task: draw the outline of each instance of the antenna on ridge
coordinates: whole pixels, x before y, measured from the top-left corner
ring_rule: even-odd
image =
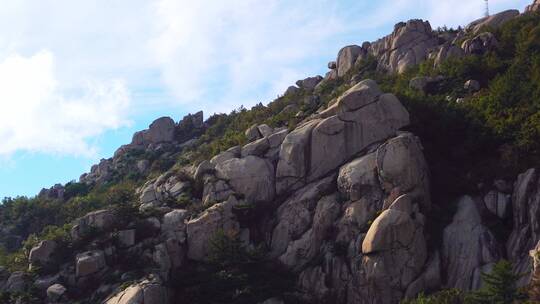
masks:
[[[490,16],[489,9],[489,0],[484,0],[485,4],[485,17],[489,17]]]

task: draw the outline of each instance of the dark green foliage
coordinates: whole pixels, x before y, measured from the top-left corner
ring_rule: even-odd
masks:
[[[400,303],[405,304],[460,304],[465,303],[465,293],[460,290],[456,289],[449,289],[447,290],[443,290],[439,292],[435,293],[431,295],[425,295],[422,293],[415,299],[409,300],[405,300]]]
[[[471,294],[469,299],[470,303],[489,304],[511,304],[518,300],[522,300],[526,297],[518,289],[516,285],[517,281],[521,276],[521,275],[513,273],[512,264],[506,260],[502,260],[495,264],[491,273],[482,273],[482,278],[484,287],[478,291]]]
[[[274,296],[280,296],[294,291],[295,277],[280,266],[265,259],[261,250],[249,250],[244,247],[236,235],[223,231],[218,231],[211,240],[210,263],[206,264],[191,263],[180,272],[173,275],[175,283],[174,287],[179,296],[174,303],[251,303],[258,303]],[[295,298],[291,297],[290,303],[295,303]]]

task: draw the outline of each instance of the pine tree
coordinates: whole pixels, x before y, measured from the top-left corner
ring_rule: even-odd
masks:
[[[483,288],[476,292],[472,293],[468,302],[473,303],[506,304],[511,304],[518,300],[523,299],[523,294],[520,293],[516,285],[517,280],[521,277],[521,275],[513,273],[511,263],[505,260],[502,260],[495,264],[491,273],[482,273],[482,279],[484,284]]]

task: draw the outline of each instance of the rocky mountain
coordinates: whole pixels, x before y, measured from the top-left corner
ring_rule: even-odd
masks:
[[[0,257],[0,303],[103,303],[107,304],[224,303],[396,303],[414,300],[424,294],[443,294],[451,289],[454,303],[464,303],[466,296],[486,286],[485,276],[506,259],[520,279],[511,283],[525,290],[523,297],[538,300],[540,236],[540,177],[538,157],[540,87],[532,87],[540,74],[540,6],[536,1],[521,14],[515,9],[475,21],[462,29],[432,29],[428,21],[416,20],[398,23],[391,34],[376,41],[344,47],[328,65],[329,73],[300,80],[272,103],[212,116],[204,121],[202,112],[188,115],[177,123],[167,116],[155,120],[147,129],[134,134],[132,141],[82,175],[78,181],[42,190],[35,198],[5,199],[0,209],[0,243],[4,249]]]

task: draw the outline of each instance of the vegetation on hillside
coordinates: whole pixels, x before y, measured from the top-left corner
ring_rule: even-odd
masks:
[[[194,146],[181,154],[176,161],[176,166],[195,164],[233,146],[246,143],[244,131],[253,124],[267,123],[271,126],[292,128],[304,118],[316,112],[318,106],[309,100],[316,95],[320,105],[328,105],[352,85],[351,80],[370,78],[378,82],[383,91],[394,93],[410,112],[412,122],[409,129],[421,138],[431,173],[432,196],[435,205],[440,209],[445,209],[456,196],[477,191],[478,183],[488,183],[497,178],[514,179],[517,174],[538,163],[540,154],[540,15],[528,14],[512,20],[493,32],[499,42],[499,48],[481,56],[475,55],[449,60],[435,67],[432,61],[428,61],[400,75],[388,75],[377,70],[375,58],[368,58],[342,78],[326,82],[317,88],[315,94],[302,89],[280,97],[266,106],[259,104],[248,110],[242,107],[228,114],[215,114],[207,120],[207,127]],[[0,265],[8,266],[12,270],[26,270],[28,250],[40,240],[53,238],[69,251],[74,246],[69,237],[69,223],[88,212],[106,207],[118,208],[126,217],[136,214],[131,205],[136,187],[140,186],[146,177],[117,171],[112,183],[95,187],[73,182],[66,185],[64,200],[41,197],[5,198],[0,206]],[[277,272],[275,276],[264,276],[272,266],[249,254],[235,240],[216,239],[217,249],[215,263],[207,265],[195,265],[195,269],[187,270],[181,288],[193,299],[210,296],[204,292],[209,289],[217,291],[213,296],[222,296],[232,302],[238,297],[246,303],[255,299],[253,295],[262,292],[261,285],[273,289],[288,290],[289,274]],[[475,296],[497,299],[494,303],[506,303],[507,295],[518,296],[515,289],[500,289],[510,286],[515,277],[504,264],[497,264],[493,274],[484,276],[487,288]],[[409,303],[458,303],[466,298],[463,292],[448,290],[429,296],[423,296]],[[414,77],[442,75],[445,79],[425,93],[410,88],[409,83]],[[152,177],[168,170],[175,162],[160,160],[157,155],[135,155],[127,155],[135,159],[143,158],[152,160]],[[431,230],[435,240],[450,212],[428,217],[441,227]],[[473,94],[462,87],[469,78],[479,81],[483,89]],[[194,135],[184,130],[181,136],[188,138]],[[286,110],[289,105],[296,105],[295,111]],[[296,117],[297,111],[302,111],[304,116]],[[456,98],[464,98],[462,102],[456,102]]]

